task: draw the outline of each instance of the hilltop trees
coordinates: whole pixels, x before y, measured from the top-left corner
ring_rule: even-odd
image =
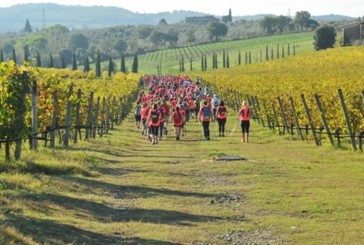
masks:
[[[26,23],[24,29],[23,28],[22,32],[29,33],[33,32],[32,28],[28,19],[26,19]]]
[[[311,14],[307,11],[298,11],[300,12],[296,12],[295,21],[296,25],[300,28],[301,31],[304,31],[304,28],[311,28],[312,30],[316,28],[319,24],[318,25],[317,21],[311,19]]]
[[[207,27],[208,30],[210,35],[210,38],[216,40],[214,41],[218,41],[218,40],[220,36],[224,36],[227,34],[228,28],[225,24],[217,21],[213,21],[215,22],[210,22]]]

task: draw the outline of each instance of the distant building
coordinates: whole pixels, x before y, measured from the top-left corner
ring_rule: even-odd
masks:
[[[342,45],[344,46],[353,44],[355,42],[359,42],[359,44],[363,44],[364,34],[364,22],[356,22],[354,23],[348,24],[341,27],[342,29]]]
[[[211,15],[207,15],[205,16],[188,17],[185,18],[185,22],[199,25],[204,25],[210,22],[215,21],[219,21],[219,19]]]

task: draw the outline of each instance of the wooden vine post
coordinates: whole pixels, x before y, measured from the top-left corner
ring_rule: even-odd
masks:
[[[110,127],[110,113],[111,101],[110,97],[108,97],[107,102],[106,117],[106,134],[108,134]]]
[[[253,98],[255,102],[258,115],[258,116],[260,119],[262,126],[265,127],[265,123],[264,123],[261,111],[260,103],[259,102],[257,96],[254,96]]]
[[[280,97],[277,97],[278,102],[280,107],[281,116],[283,120],[284,126],[288,133],[290,133],[290,128],[289,128],[286,116],[284,112],[283,103]]]
[[[309,121],[309,122],[312,132],[316,145],[319,146],[320,144],[320,143],[316,135],[315,129],[314,126],[310,112],[305,98],[304,94],[301,94],[301,98],[303,103],[306,114]]]
[[[97,99],[95,110],[95,117],[93,123],[92,137],[95,139],[96,137],[96,133],[98,129],[98,120],[99,116],[100,100],[100,96],[98,96]]]
[[[38,132],[38,109],[37,105],[38,101],[38,95],[37,97],[38,92],[37,81],[35,80],[33,80],[32,91],[31,99],[32,109],[32,130],[31,145],[31,149],[36,151],[38,147],[38,142],[37,138]]]
[[[80,105],[82,93],[81,89],[78,89],[77,94],[76,112],[75,119],[75,126],[74,137],[74,141],[75,145],[77,143],[78,135],[79,134],[81,130],[80,129]]]
[[[295,122],[298,133],[300,136],[302,140],[303,141],[304,141],[304,137],[302,133],[298,118],[294,103],[294,101],[292,97],[289,98],[292,111],[295,118]]]
[[[54,109],[52,113],[52,121],[50,129],[50,137],[51,135],[50,142],[50,147],[53,148],[55,147],[55,139],[56,131],[58,127],[58,123],[57,119],[58,113],[58,95],[57,91],[54,91],[53,101]]]
[[[345,119],[349,133],[353,149],[356,150],[357,150],[355,138],[355,136],[352,129],[350,122],[350,120],[347,109],[344,98],[343,94],[341,89],[338,90],[339,97],[343,111]]]
[[[273,102],[272,104],[272,109],[275,122],[275,126],[276,125],[278,129],[279,135],[281,135],[280,125],[278,119],[274,104]],[[274,130],[274,125],[273,128]]]
[[[65,129],[64,142],[64,146],[67,147],[69,146],[70,133],[71,127],[71,121],[72,103],[71,98],[73,91],[73,85],[71,84],[69,88],[68,94],[67,97],[66,113],[65,118]]]
[[[334,141],[331,132],[330,128],[326,119],[326,117],[323,109],[321,103],[317,94],[315,94],[315,98],[316,104],[319,110],[323,124],[328,135],[328,137],[330,141],[331,145],[335,146]]]
[[[87,116],[86,127],[86,132],[85,137],[86,141],[91,135],[92,121],[93,100],[93,98],[94,92],[90,92],[88,108]]]

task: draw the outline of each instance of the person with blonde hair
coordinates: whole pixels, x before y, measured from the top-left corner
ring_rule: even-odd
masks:
[[[246,101],[242,101],[242,106],[239,111],[238,115],[241,121],[242,136],[242,140],[240,141],[248,143],[249,141],[249,130],[250,126],[251,110],[248,106]]]

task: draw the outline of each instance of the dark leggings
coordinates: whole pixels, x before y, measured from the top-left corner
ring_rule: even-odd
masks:
[[[218,117],[217,122],[218,120],[219,130],[219,134],[224,134],[225,130],[226,118],[222,119],[219,119]]]
[[[250,121],[241,121],[241,125],[242,133],[247,133],[248,135],[250,126]]]

